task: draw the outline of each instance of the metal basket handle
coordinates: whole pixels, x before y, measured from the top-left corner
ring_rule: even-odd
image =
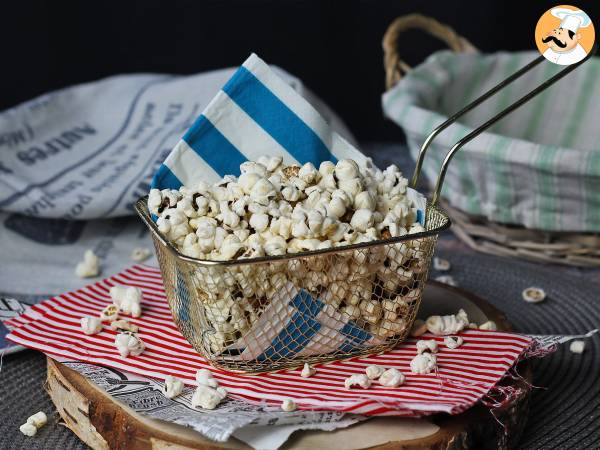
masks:
[[[448,165],[455,155],[462,147],[491,126],[516,109],[533,98],[553,84],[574,70],[593,56],[597,49],[597,42],[583,60],[568,66],[504,109],[455,143],[445,157],[438,176],[431,202],[435,206],[439,200]],[[448,120],[437,126],[427,137],[421,147],[411,181],[411,186],[415,188],[419,178],[426,152],[437,135],[465,114],[529,71],[546,59],[541,55],[532,61],[451,116]],[[554,64],[548,61],[547,64]]]

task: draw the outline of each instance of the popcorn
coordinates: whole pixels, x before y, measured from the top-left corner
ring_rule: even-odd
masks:
[[[312,376],[316,373],[316,369],[312,366],[307,363],[305,363],[302,370],[300,375],[304,378],[308,378]]]
[[[213,376],[211,371],[207,369],[199,369],[196,373],[196,380],[199,384],[211,387],[216,389],[219,385],[218,381]]]
[[[81,278],[86,278],[95,277],[99,275],[99,259],[92,250],[86,250],[84,254],[84,260],[80,262],[76,265],[75,272],[76,275]]]
[[[107,306],[101,311],[100,318],[103,321],[108,321],[112,322],[118,319],[119,308],[116,305],[112,304],[114,305],[109,305]]]
[[[451,267],[451,265],[449,261],[438,257],[434,257],[433,260],[433,266],[435,270],[440,271],[449,271]]]
[[[311,163],[285,165],[281,156],[262,156],[256,161],[247,161],[240,165],[240,177],[227,175],[212,185],[204,182],[174,190],[151,190],[147,206],[156,215],[158,231],[182,253],[192,258],[222,261],[309,252],[367,242],[424,231],[416,222],[416,205],[406,196],[408,182],[394,165],[382,171],[372,166],[362,167],[352,160],[320,163],[318,169]],[[415,277],[427,269],[419,260],[426,254],[420,243],[406,243],[384,249],[362,249],[337,254],[333,263],[322,257],[286,261],[267,270],[258,270],[259,266],[230,266],[228,278],[221,274],[216,266],[195,274],[203,291],[207,321],[216,330],[207,337],[212,351],[221,351],[252,326],[265,303],[288,284],[316,295],[330,308],[358,322],[378,338],[385,339],[406,332],[405,316],[422,290],[414,285]],[[139,301],[133,300],[123,290],[113,302],[125,313],[131,312],[135,318],[140,315]]]
[[[389,387],[396,387],[402,385],[406,379],[404,374],[395,368],[391,368],[386,370],[381,374],[379,378],[379,382],[382,386]]]
[[[117,285],[112,287],[109,292],[114,304],[123,312],[126,314],[130,314],[136,318],[141,316],[141,306],[142,292],[139,288],[131,286],[121,286]]]
[[[584,352],[585,348],[585,342],[581,340],[572,341],[569,348],[571,353],[580,354]]]
[[[366,373],[367,377],[371,380],[378,379],[385,371],[386,370],[382,367],[377,365],[371,365],[366,368]]]
[[[525,301],[529,303],[537,303],[541,302],[546,299],[546,294],[544,290],[540,288],[534,287],[530,287],[522,291],[522,296]]]
[[[146,248],[137,247],[132,250],[131,257],[131,259],[137,262],[142,262],[148,259],[152,254],[150,250]]]
[[[355,374],[345,379],[344,383],[346,389],[350,389],[354,386],[358,386],[364,389],[368,389],[371,385],[371,380],[364,374]]]
[[[284,399],[281,405],[281,409],[286,412],[292,412],[296,410],[297,409],[297,405],[295,403],[292,399]]]
[[[99,333],[102,329],[102,323],[100,318],[91,316],[84,316],[80,321],[83,332],[87,335],[91,335]]]
[[[463,344],[464,341],[462,337],[458,336],[448,336],[444,339],[444,343],[448,349],[455,349],[459,347]]]
[[[41,411],[34,414],[27,419],[26,423],[32,425],[37,429],[38,429],[46,425],[48,418],[47,420],[47,415],[42,411]]]
[[[201,384],[196,389],[192,397],[191,403],[194,408],[201,408],[211,410],[215,409],[227,395],[227,391],[221,387],[216,388],[216,389],[209,386]]]
[[[180,380],[175,377],[171,376],[167,376],[165,379],[165,383],[164,387],[165,395],[168,398],[172,399],[176,397],[182,393],[184,387],[184,383]]]
[[[123,319],[112,321],[110,326],[112,330],[123,331],[127,331],[132,333],[136,333],[139,331],[139,327],[137,325],[130,323],[128,320]]]
[[[431,316],[426,320],[426,324],[428,331],[435,335],[446,335],[455,334],[461,331],[470,324],[466,312],[462,309],[456,315],[438,316]]]
[[[350,224],[354,229],[361,232],[365,232],[369,228],[373,226],[374,222],[373,212],[368,209],[360,209],[356,210],[352,217]]]
[[[437,365],[437,361],[436,356],[428,352],[427,352],[416,355],[410,363],[411,372],[415,374],[427,374],[431,372],[436,369]]]
[[[136,335],[127,333],[121,333],[116,336],[115,341],[115,345],[120,355],[124,358],[128,356],[138,356],[143,353],[145,349],[145,345]]]
[[[497,326],[495,322],[493,321],[487,321],[479,326],[478,328],[481,330],[495,331],[497,330]]]
[[[420,340],[416,342],[417,354],[421,354],[425,352],[436,353],[438,352],[438,346],[437,341],[433,340]]]
[[[33,425],[29,423],[25,423],[19,427],[20,432],[26,436],[31,437],[35,436],[37,432],[37,428]]]

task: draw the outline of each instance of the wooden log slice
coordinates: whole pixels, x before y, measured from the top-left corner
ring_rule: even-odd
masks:
[[[459,415],[440,414],[423,419],[376,418],[342,429],[329,432],[321,431],[296,431],[284,446],[284,450],[312,450],[329,449],[344,450],[369,448],[381,450],[420,449],[462,449],[511,448],[516,444],[524,428],[529,408],[530,393],[525,384],[531,381],[531,369],[527,361],[520,363],[519,372],[525,380],[511,382],[513,386],[522,388],[521,394],[509,405],[495,412],[495,417],[484,406],[477,406]],[[64,422],[77,436],[94,449],[151,449],[155,450],[218,449],[250,449],[247,445],[233,437],[227,443],[217,443],[209,440],[191,428],[148,418],[132,410],[75,371],[49,358],[46,388]],[[455,313],[458,308],[464,308],[473,322],[480,323],[493,319],[501,330],[510,331],[511,327],[502,313],[485,301],[463,290],[431,281],[425,292],[419,316]]]

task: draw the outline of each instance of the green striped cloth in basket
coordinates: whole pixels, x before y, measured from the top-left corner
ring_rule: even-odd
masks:
[[[600,232],[600,60],[592,58],[572,73],[480,135],[459,151],[449,167],[443,190],[444,197],[454,206],[470,214],[483,216],[491,221],[524,226],[528,228],[549,231]],[[384,114],[404,129],[411,154],[415,158],[422,143],[431,130],[468,103],[539,55],[535,52],[499,53],[489,55],[475,54],[457,54],[446,50],[433,54],[423,63],[411,71],[395,86],[382,96]],[[435,182],[443,158],[452,145],[474,128],[559,71],[563,67],[547,62],[543,63],[466,115],[439,135],[430,148],[424,164],[424,173],[430,182]]]

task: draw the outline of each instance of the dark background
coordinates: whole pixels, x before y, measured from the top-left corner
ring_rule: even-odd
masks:
[[[379,96],[384,90],[381,39],[389,23],[398,16],[414,12],[431,16],[451,26],[484,52],[534,49],[533,34],[537,20],[544,11],[560,3],[543,1],[487,1],[345,0],[177,0],[173,1],[143,0],[89,2],[17,0],[0,5],[0,38],[2,53],[0,92],[0,111],[54,89],[119,73],[136,72],[158,72],[188,74],[241,64],[252,50],[269,63],[279,65],[300,78],[339,113],[359,140],[398,140],[402,134],[397,127],[383,119]],[[406,34],[399,44],[401,53],[409,64],[415,64],[444,44],[422,33],[414,31]],[[593,19],[600,20],[600,1],[578,3]]]

